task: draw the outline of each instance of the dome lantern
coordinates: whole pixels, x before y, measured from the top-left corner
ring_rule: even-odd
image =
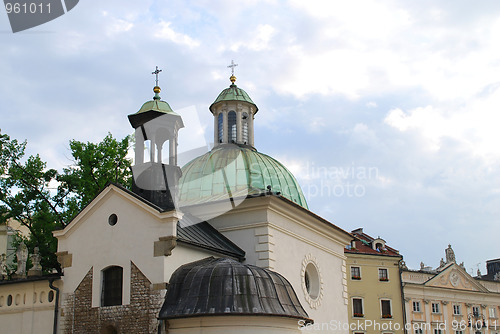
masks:
[[[254,146],[253,124],[254,116],[258,111],[257,107],[246,92],[235,84],[236,80],[234,73],[234,67],[239,66],[233,62],[227,67],[231,67],[232,72],[230,79],[231,85],[221,92],[209,109],[214,116],[214,147],[224,144],[233,144]]]

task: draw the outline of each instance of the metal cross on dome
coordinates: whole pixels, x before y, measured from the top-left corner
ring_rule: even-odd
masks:
[[[163,71],[157,67],[159,66],[156,66],[156,70],[153,72],[151,73],[156,75],[156,86],[159,86],[158,81],[159,81],[158,78],[159,73]]]
[[[234,75],[234,69],[237,65],[238,67],[238,64],[235,64],[233,59],[231,62],[231,65],[228,66],[228,68],[231,68],[232,74],[233,77]]]

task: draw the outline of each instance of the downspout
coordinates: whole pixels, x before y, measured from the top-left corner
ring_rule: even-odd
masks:
[[[49,279],[49,286],[52,290],[56,291],[55,302],[54,316],[53,327],[53,334],[57,334],[58,317],[59,309],[59,296],[60,292],[59,288],[55,287],[53,284],[53,283],[55,279],[51,278],[53,279]]]
[[[406,316],[406,305],[403,286],[402,273],[402,268],[401,264],[402,258],[401,258],[398,263],[399,274],[400,282],[400,286],[402,302],[403,320],[403,330],[404,334],[408,334],[407,331],[406,325],[407,321]]]

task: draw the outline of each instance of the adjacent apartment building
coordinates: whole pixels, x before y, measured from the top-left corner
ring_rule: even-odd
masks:
[[[348,289],[348,299],[349,333],[355,334],[362,333],[383,333],[404,334],[404,316],[401,293],[400,266],[402,257],[397,250],[388,246],[384,240],[379,237],[374,238],[364,233],[362,227],[351,232],[356,239],[344,250],[348,271],[347,283]]]

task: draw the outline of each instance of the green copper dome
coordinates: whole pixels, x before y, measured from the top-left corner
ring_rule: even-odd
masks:
[[[180,206],[191,205],[244,196],[260,195],[268,191],[267,187],[271,186],[272,193],[280,192],[282,196],[307,209],[307,203],[300,187],[294,176],[281,163],[269,156],[259,152],[250,147],[227,144],[218,146],[211,151],[187,163],[182,169],[182,176],[179,182],[179,198]]]
[[[257,107],[250,97],[243,89],[239,88],[235,84],[231,84],[229,87],[223,90],[212,104],[209,109],[212,110],[212,106],[219,102],[228,101],[240,101],[247,102],[251,104],[256,108],[256,112],[259,111]]]

